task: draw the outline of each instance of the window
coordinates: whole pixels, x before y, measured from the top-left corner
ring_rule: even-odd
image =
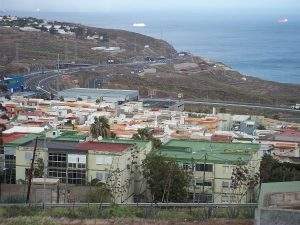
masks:
[[[226,203],[230,202],[229,201],[229,196],[227,195],[222,195],[221,198],[221,202]]]
[[[96,174],[96,178],[101,181],[104,182],[106,182],[110,176],[110,173],[106,172],[97,172]]]
[[[225,188],[231,188],[231,182],[229,181],[222,181],[222,187]]]
[[[228,173],[230,171],[230,167],[226,165],[224,165],[223,168],[225,173]]]
[[[229,184],[229,182],[227,182],[223,181],[222,184],[223,189],[224,188],[228,188]]]
[[[213,198],[212,194],[208,194],[196,193],[194,198],[194,202],[201,203],[209,203],[213,202]]]
[[[86,167],[86,155],[74,154],[68,154],[68,167],[70,168],[72,168],[77,169],[75,168],[81,169],[85,169]]]
[[[192,166],[190,164],[184,163],[182,166],[183,170],[187,170],[185,171],[191,170]]]
[[[201,180],[196,180],[195,183],[196,186],[203,186],[203,181]],[[204,186],[212,187],[210,186],[212,186],[212,182],[210,181],[204,181]]]
[[[49,153],[48,160],[48,167],[59,167],[66,168],[67,166],[66,158],[66,154],[64,153]]]
[[[86,172],[81,170],[69,170],[68,173],[68,182],[69,184],[73,184],[84,185],[86,181]]]
[[[29,161],[32,160],[33,156],[33,152],[25,152],[25,160]]]
[[[56,178],[61,179],[62,182],[66,182],[66,170],[62,169],[49,169],[48,174],[49,177],[52,178]]]
[[[96,175],[96,179],[100,180],[101,182],[103,179],[103,173],[101,172],[97,172]]]
[[[4,164],[5,162],[5,168],[7,169],[3,170],[3,171],[6,183],[11,183],[9,184],[15,183],[16,167],[16,159],[15,155],[5,155]]]
[[[96,158],[96,164],[99,165],[111,165],[112,163],[112,156],[102,155],[97,155]]]
[[[213,165],[211,164],[205,164],[207,165],[201,164],[196,164],[195,169],[197,171],[201,171],[212,172],[213,170]]]

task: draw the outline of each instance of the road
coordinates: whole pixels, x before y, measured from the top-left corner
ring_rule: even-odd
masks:
[[[34,91],[41,91],[45,93],[50,95],[51,94],[55,95],[58,92],[52,88],[51,85],[56,78],[63,73],[67,73],[70,74],[85,70],[95,69],[97,68],[106,67],[110,65],[117,66],[134,66],[136,65],[143,66],[155,64],[164,64],[169,62],[171,60],[167,59],[166,60],[162,60],[154,62],[144,61],[137,61],[120,63],[108,64],[100,64],[81,67],[73,67],[69,69],[60,69],[60,73],[58,73],[57,69],[53,70],[43,70],[45,71],[34,72],[24,75],[27,78],[25,82],[25,88]]]
[[[51,94],[55,96],[57,94],[57,90],[56,90],[51,87],[51,83],[59,77],[62,73],[66,73],[70,74],[85,70],[88,70],[102,67],[106,67],[111,64],[98,64],[99,65],[94,65],[82,67],[77,67],[79,68],[74,67],[69,69],[61,69],[59,74],[57,70],[48,70],[41,72],[35,72],[25,75],[27,79],[25,83],[25,87],[29,88],[30,90],[37,91],[41,91],[47,94],[51,95]],[[239,107],[259,109],[264,109],[280,111],[300,113],[300,110],[296,110],[285,107],[272,106],[268,105],[260,105],[252,103],[244,103],[219,101],[189,100],[166,99],[158,98],[145,98],[141,100],[152,100],[166,102],[172,101],[183,102],[186,104],[199,105],[197,104],[207,105],[229,107],[227,106],[235,107]],[[163,61],[152,62],[142,61],[133,62],[117,63],[111,65],[115,66],[131,66],[138,65],[143,66],[160,63],[166,63],[171,60],[161,60]]]
[[[247,108],[266,109],[280,111],[293,112],[300,113],[300,110],[296,110],[288,108],[283,107],[271,106],[259,105],[251,103],[238,103],[226,102],[210,101],[183,100],[180,100],[156,98],[144,98],[140,100],[147,101],[156,101],[167,102],[174,101],[180,103],[178,102],[182,102],[185,104],[198,105],[200,104],[205,105],[220,106],[227,107],[225,106],[242,107]]]

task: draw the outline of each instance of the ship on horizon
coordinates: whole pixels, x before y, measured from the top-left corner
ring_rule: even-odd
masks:
[[[278,23],[283,24],[288,23],[288,18],[280,18],[279,20],[278,18]]]
[[[134,22],[133,27],[146,27],[146,24],[144,23],[135,23]]]

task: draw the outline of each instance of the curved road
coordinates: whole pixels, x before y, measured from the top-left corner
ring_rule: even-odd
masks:
[[[59,76],[64,72],[68,72],[70,74],[78,72],[84,70],[108,66],[110,64],[100,64],[98,65],[94,65],[83,67],[78,67],[67,69],[61,69],[59,74],[57,70],[47,70],[43,72],[35,72],[25,75],[26,79],[25,83],[25,87],[29,88],[30,90],[37,91],[41,91],[50,95],[51,94],[56,95],[57,91],[53,89],[50,85],[53,81],[55,79]],[[226,102],[217,101],[189,100],[185,100],[154,98],[145,98],[140,100],[149,101],[154,101],[169,102],[171,101],[182,102],[186,104],[190,104],[199,105],[197,104],[220,106],[229,106],[249,108],[264,109],[300,113],[300,110],[296,110],[288,108],[275,106],[265,105],[261,105],[250,103]],[[161,62],[133,62],[113,64],[114,66],[146,65],[158,63],[165,63],[169,60],[165,60]]]

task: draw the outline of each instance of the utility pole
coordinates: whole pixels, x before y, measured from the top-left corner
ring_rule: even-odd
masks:
[[[32,183],[33,174],[34,166],[35,159],[37,147],[38,136],[37,138],[36,136],[34,149],[33,151],[33,155],[30,168],[29,170],[28,185],[27,192],[26,203],[28,204],[30,200],[31,185]]]
[[[207,153],[205,153],[204,161],[204,165],[203,172],[204,170],[203,174],[202,187],[202,200],[204,200],[204,198],[206,202],[206,197],[205,199],[204,197],[205,187],[205,183],[206,169],[207,155]]]

